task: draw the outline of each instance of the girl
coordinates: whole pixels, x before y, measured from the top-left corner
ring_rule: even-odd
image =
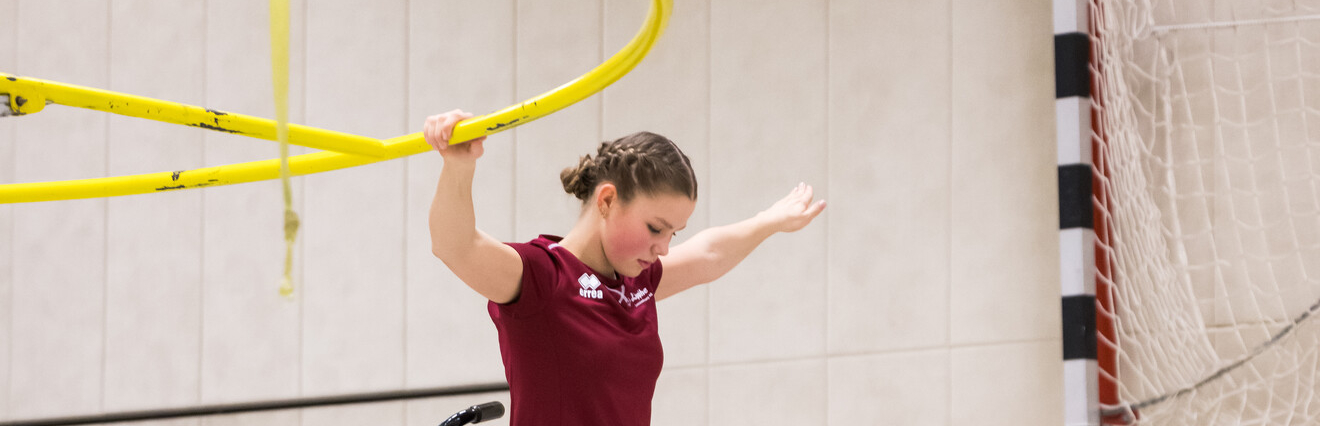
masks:
[[[464,283],[489,300],[488,311],[498,330],[501,352],[511,392],[511,422],[512,426],[597,425],[625,426],[650,424],[651,400],[664,359],[657,330],[655,301],[723,276],[773,233],[797,231],[811,222],[825,207],[825,201],[813,202],[812,188],[802,183],[769,208],[742,222],[706,229],[670,250],[674,233],[685,228],[696,204],[697,182],[689,160],[671,140],[645,131],[601,144],[595,156],[583,156],[577,166],[564,169],[560,177],[566,192],[583,201],[581,213],[572,230],[564,237],[543,235],[527,243],[503,243],[476,229],[471,190],[476,161],[483,153],[484,138],[452,146],[447,144],[455,123],[473,115],[456,110],[427,118],[424,137],[445,159],[429,216],[433,251]]]

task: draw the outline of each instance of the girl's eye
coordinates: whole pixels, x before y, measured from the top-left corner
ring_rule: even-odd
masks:
[[[659,234],[661,230],[649,224],[648,223],[647,227],[650,232],[654,234]]]

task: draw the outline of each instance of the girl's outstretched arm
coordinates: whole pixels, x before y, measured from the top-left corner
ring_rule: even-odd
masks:
[[[519,293],[523,262],[515,250],[476,228],[472,196],[472,185],[476,161],[484,152],[484,137],[466,143],[455,145],[448,144],[454,126],[460,121],[473,115],[457,110],[428,117],[423,133],[426,139],[445,159],[430,210],[429,223],[433,254],[445,263],[454,274],[470,287],[486,298],[497,303],[507,303],[513,301]]]
[[[668,255],[662,257],[664,271],[656,292],[657,299],[662,299],[697,285],[710,282],[722,276],[739,263],[768,237],[779,232],[793,232],[803,228],[822,212],[826,205],[824,200],[813,202],[813,189],[810,185],[800,184],[785,197],[767,209],[746,220],[728,225],[709,228],[700,232],[685,242],[670,249]]]

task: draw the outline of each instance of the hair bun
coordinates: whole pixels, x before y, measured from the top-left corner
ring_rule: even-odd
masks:
[[[585,155],[580,158],[579,164],[575,167],[569,167],[562,170],[560,174],[561,182],[565,191],[579,199],[585,201],[591,196],[596,186],[594,169],[596,165],[596,161],[589,155]]]
[[[627,203],[638,193],[652,195],[668,192],[682,195],[696,201],[697,189],[696,177],[688,157],[668,138],[649,132],[638,132],[612,141],[602,142],[597,148],[595,156],[587,155],[581,157],[577,166],[565,168],[559,175],[565,191],[586,203],[595,193],[596,186],[606,183],[613,184],[621,201]]]

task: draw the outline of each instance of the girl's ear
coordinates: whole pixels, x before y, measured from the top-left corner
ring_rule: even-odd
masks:
[[[596,190],[594,199],[596,207],[602,218],[608,217],[609,211],[619,202],[617,188],[614,184],[607,182],[599,185]]]

